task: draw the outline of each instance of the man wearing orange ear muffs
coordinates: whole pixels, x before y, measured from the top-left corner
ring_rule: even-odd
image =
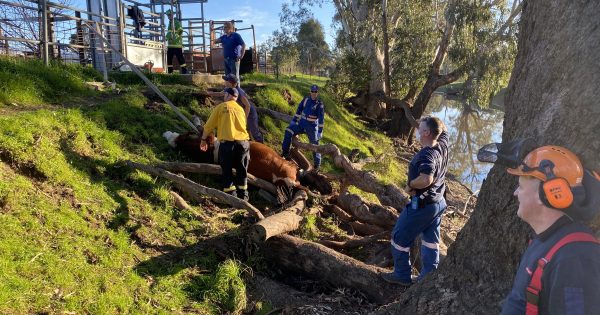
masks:
[[[513,164],[507,171],[511,174],[519,177],[519,184],[514,193],[519,202],[517,216],[527,223],[533,230],[534,234],[520,262],[511,291],[504,301],[501,314],[600,314],[600,243],[582,222],[595,217],[600,210],[600,181],[595,173],[584,169],[576,154],[565,148],[557,146],[542,146],[533,150],[521,161]],[[510,160],[511,153],[504,152],[499,154],[498,160]]]

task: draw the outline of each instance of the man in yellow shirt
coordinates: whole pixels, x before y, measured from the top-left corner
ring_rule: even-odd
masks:
[[[223,191],[229,193],[243,200],[248,200],[247,183],[247,170],[250,158],[249,151],[249,135],[246,130],[246,115],[244,109],[240,106],[236,102],[239,95],[237,89],[227,87],[224,91],[224,102],[220,104],[214,109],[205,125],[201,140],[200,150],[205,151],[209,148],[205,139],[216,130],[216,135],[220,142],[218,150],[218,157],[219,163],[222,169]],[[232,168],[236,168],[236,174],[235,179],[233,176]]]

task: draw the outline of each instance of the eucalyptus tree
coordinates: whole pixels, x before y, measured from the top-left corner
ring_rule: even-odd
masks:
[[[566,147],[575,152],[587,168],[600,170],[600,140],[598,136],[600,107],[596,104],[600,94],[600,66],[595,52],[600,51],[600,42],[597,31],[600,27],[600,1],[564,1],[526,0],[519,28],[517,53],[507,92],[502,140],[506,142],[517,138],[532,137],[541,145],[552,144]],[[398,297],[398,301],[381,309],[377,314],[499,314],[500,307],[511,287],[521,254],[526,247],[531,229],[515,215],[519,204],[513,194],[518,184],[517,178],[506,173],[506,167],[497,164],[491,170],[482,186],[476,207],[470,219],[448,250],[448,254],[436,271]],[[597,236],[600,229],[600,217],[596,216],[589,224]],[[589,314],[597,311],[585,309]]]

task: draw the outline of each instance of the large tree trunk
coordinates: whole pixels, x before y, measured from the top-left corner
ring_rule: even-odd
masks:
[[[596,104],[600,94],[600,66],[595,52],[600,51],[600,42],[597,31],[600,27],[600,1],[552,1],[534,0],[525,2],[520,28],[519,49],[508,90],[503,137],[503,142],[519,137],[535,137],[540,144],[552,144],[565,146],[576,152],[587,166],[597,168],[600,163],[600,140],[598,136],[600,107]],[[382,309],[381,314],[397,313],[412,314],[483,314],[498,313],[502,300],[510,289],[521,254],[526,246],[530,229],[516,217],[517,201],[512,195],[517,183],[517,178],[506,173],[504,167],[495,166],[482,186],[478,203],[472,217],[448,251],[448,255],[437,271],[399,297],[399,301]],[[597,218],[592,225],[597,233],[600,226]]]

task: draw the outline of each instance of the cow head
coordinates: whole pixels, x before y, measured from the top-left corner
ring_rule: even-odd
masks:
[[[175,132],[167,131],[162,135],[167,139],[170,146],[178,148],[180,150],[195,161],[201,163],[207,163],[214,164],[214,156],[213,156],[215,139],[213,135],[209,136],[207,140],[209,147],[207,151],[201,151],[200,146],[201,138],[200,134],[193,132],[188,132],[183,134],[179,134]],[[202,128],[200,128],[198,132],[202,133]]]
[[[302,173],[298,177],[301,185],[309,188],[317,190],[321,195],[327,195],[331,194],[333,190],[331,185],[325,176],[321,174],[314,170],[310,170]]]

